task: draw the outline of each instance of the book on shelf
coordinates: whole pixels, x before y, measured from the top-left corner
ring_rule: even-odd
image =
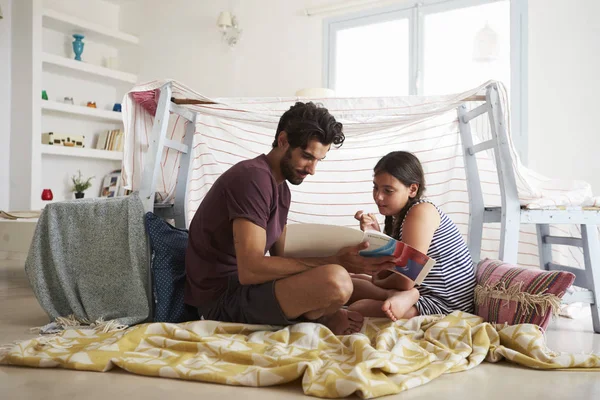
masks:
[[[124,142],[123,137],[123,131],[119,129],[110,130],[103,132],[98,135],[98,138],[95,149],[114,151],[122,151]]]
[[[360,255],[365,257],[392,256],[396,257],[396,267],[390,271],[403,275],[420,285],[431,269],[435,264],[435,260],[416,249],[381,232],[370,230],[364,232],[357,229],[341,226],[321,224],[287,224],[284,255],[291,258],[314,257],[326,257],[335,255],[342,248],[357,245],[365,241],[369,243],[369,247],[359,252]]]

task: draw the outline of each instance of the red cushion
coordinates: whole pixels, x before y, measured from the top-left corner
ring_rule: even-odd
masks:
[[[560,301],[568,287],[572,285],[576,275],[569,272],[557,271],[548,271],[522,268],[496,260],[486,259],[479,262],[476,273],[477,285],[475,292],[475,306],[476,314],[482,317],[485,321],[495,323],[507,323],[511,325],[525,323],[535,324],[545,329],[549,323],[551,314],[558,312]]]

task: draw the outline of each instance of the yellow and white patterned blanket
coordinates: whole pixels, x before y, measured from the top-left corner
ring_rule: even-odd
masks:
[[[55,367],[93,371],[107,371],[117,366],[134,374],[246,386],[271,386],[293,381],[301,377],[304,394],[328,398],[344,397],[356,393],[365,399],[397,393],[429,382],[442,374],[469,370],[485,361],[496,362],[505,360],[535,369],[591,368],[600,370],[600,356],[592,354],[558,354],[547,349],[543,335],[537,326],[526,324],[496,328],[479,317],[456,311],[449,316],[423,316],[395,323],[382,319],[366,319],[362,333],[346,336],[334,336],[323,324],[303,323],[284,328],[260,325],[248,325],[201,321],[178,324],[159,323],[143,324],[118,332],[100,333],[89,330],[68,330],[55,337],[43,337],[21,342],[11,346],[0,357],[0,363],[36,367]]]

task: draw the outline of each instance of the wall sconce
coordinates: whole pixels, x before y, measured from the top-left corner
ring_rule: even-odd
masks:
[[[0,5],[0,19],[3,19],[3,15],[2,10]]]
[[[222,38],[230,47],[234,47],[238,42],[242,32],[238,25],[237,18],[228,11],[224,11],[220,13],[217,21],[217,25],[222,33]]]

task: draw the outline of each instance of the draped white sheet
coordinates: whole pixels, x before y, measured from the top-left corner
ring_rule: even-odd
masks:
[[[314,176],[310,176],[299,186],[291,185],[292,201],[289,217],[289,223],[315,222],[351,226],[356,226],[353,216],[357,209],[377,212],[372,197],[372,169],[379,158],[393,150],[406,150],[415,153],[422,162],[426,175],[426,196],[442,208],[466,237],[469,207],[466,182],[456,108],[472,95],[483,92],[488,83],[463,93],[436,97],[338,98],[310,99],[324,105],[344,126],[346,140],[341,148],[331,150],[324,161],[320,163]],[[171,82],[174,97],[209,100],[218,104],[186,106],[197,114],[190,175],[188,185],[188,222],[192,218],[199,204],[217,178],[233,164],[270,151],[279,117],[300,98],[243,98],[209,99],[175,81],[153,81],[136,87],[124,98],[125,149],[122,173],[126,189],[138,190],[141,180],[141,168],[151,132],[159,87]],[[533,208],[552,206],[592,206],[598,200],[592,196],[590,185],[584,182],[548,179],[524,167],[513,148],[514,165],[521,204]],[[486,206],[500,205],[499,187],[495,164],[490,151],[481,153],[478,159]],[[167,201],[174,193],[180,156],[172,149],[163,154],[157,189]],[[526,266],[537,267],[537,240],[533,226],[524,226],[520,241],[519,263]],[[483,236],[482,257],[497,257],[500,226],[487,224]],[[185,119],[174,114],[169,122],[168,138],[183,141]],[[490,131],[485,115],[472,124],[475,143],[485,140]],[[556,254],[556,261],[582,265],[579,250],[569,249]],[[569,229],[564,226],[557,228],[567,233]]]

